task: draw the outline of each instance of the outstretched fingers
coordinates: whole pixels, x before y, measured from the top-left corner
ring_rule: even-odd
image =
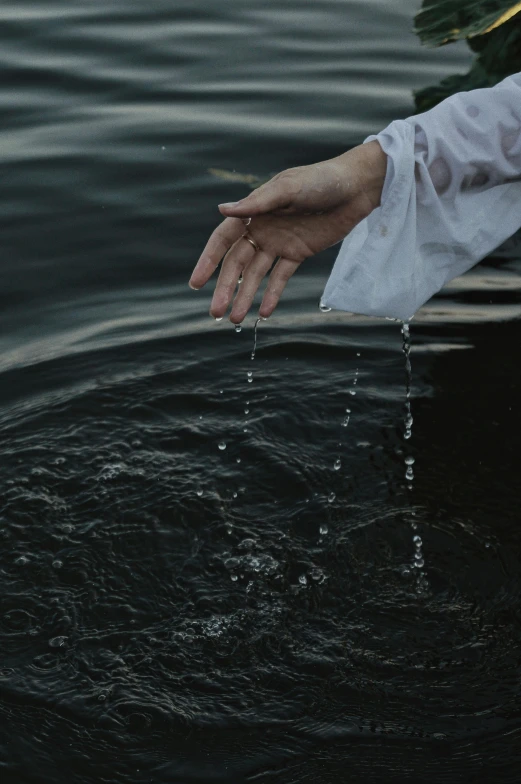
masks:
[[[244,224],[242,224],[243,231],[224,258],[210,307],[210,314],[215,318],[219,318],[223,317],[231,301],[240,276],[243,271],[251,261],[256,252],[254,247],[243,239],[244,229]]]
[[[223,257],[237,240],[241,237],[245,230],[244,222],[238,218],[227,218],[213,231],[192,273],[189,283],[190,287],[196,289],[202,288],[206,283],[213,273]]]
[[[243,279],[233,303],[230,319],[233,323],[237,324],[242,322],[250,309],[255,295],[264,277],[270,269],[274,260],[273,255],[262,252],[256,253],[244,271],[243,275]]]
[[[286,258],[280,258],[271,272],[263,299],[259,311],[260,316],[266,318],[272,314],[276,307],[287,283],[299,266],[301,262],[297,262]]]

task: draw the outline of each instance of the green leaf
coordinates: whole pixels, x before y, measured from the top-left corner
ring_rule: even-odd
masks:
[[[460,39],[471,38],[489,33],[510,20],[521,12],[521,2],[514,2],[509,0],[423,0],[422,8],[414,18],[415,24],[414,32],[418,35],[423,44],[430,47],[437,47]],[[520,24],[521,20],[515,20]]]
[[[468,73],[462,74],[452,75],[444,79],[437,85],[429,86],[413,92],[414,100],[416,109],[416,113],[421,113],[429,110],[445,99],[458,92],[493,86],[497,81],[490,77],[483,68],[477,59]]]
[[[434,107],[438,103],[456,92],[466,91],[493,86],[511,74],[521,71],[521,18],[514,16],[507,22],[497,27],[486,35],[473,38],[467,41],[468,45],[477,53],[471,68],[466,74],[452,75],[442,80],[439,85],[431,86],[413,92],[417,113],[426,111]]]

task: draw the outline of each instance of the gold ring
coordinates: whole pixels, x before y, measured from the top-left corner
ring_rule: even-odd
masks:
[[[249,236],[247,232],[246,233],[242,235],[242,238],[246,239],[254,248],[256,251],[260,251],[260,249],[256,242]]]

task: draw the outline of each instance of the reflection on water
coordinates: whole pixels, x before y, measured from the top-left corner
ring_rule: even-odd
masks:
[[[2,456],[0,527],[0,751],[5,782],[270,782],[289,784],[353,782],[518,781],[520,551],[517,510],[520,369],[513,359],[520,336],[520,263],[515,243],[449,286],[415,315],[408,387],[414,411],[414,439],[404,441],[413,413],[404,410],[404,356],[397,324],[319,309],[316,305],[336,249],[310,262],[291,280],[279,310],[262,326],[252,311],[239,331],[208,316],[212,287],[193,293],[186,282],[218,214],[215,204],[244,195],[248,186],[214,178],[207,169],[250,171],[259,176],[337,154],[413,110],[411,90],[467,67],[470,57],[464,46],[423,50],[411,30],[413,11],[408,2],[255,0],[218,6],[205,0],[140,4],[22,1],[3,5],[2,202],[0,449]]]

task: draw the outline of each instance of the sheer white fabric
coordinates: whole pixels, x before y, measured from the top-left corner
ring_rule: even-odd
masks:
[[[521,72],[505,79],[493,87],[457,93],[427,112],[392,122],[387,128],[366,138],[364,144],[377,139],[387,156],[387,169],[380,205],[349,234],[343,242],[322,297],[324,306],[360,314],[407,319],[448,281],[466,271],[509,238],[521,227]]]

